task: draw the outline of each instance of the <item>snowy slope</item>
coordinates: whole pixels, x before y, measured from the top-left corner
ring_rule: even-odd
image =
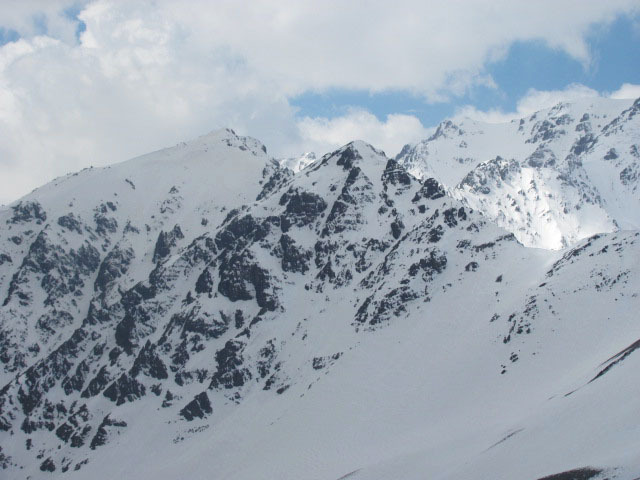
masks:
[[[640,233],[635,229],[600,234],[563,250],[528,248],[491,220],[490,212],[473,209],[467,197],[455,198],[434,178],[418,179],[366,142],[353,142],[298,171],[269,158],[259,142],[224,131],[106,169],[85,171],[48,184],[3,212],[0,248],[11,258],[0,266],[3,386],[0,390],[0,463],[5,478],[273,479],[492,478],[536,478],[588,466],[609,477],[632,480],[640,475],[636,421],[636,381],[640,271]],[[632,137],[628,110],[606,138]]]
[[[308,166],[313,163],[317,160],[315,153],[311,152],[307,152],[297,157],[293,157],[278,159],[278,162],[280,166],[290,170],[295,173],[297,173]]]
[[[161,231],[169,235],[170,248],[182,245],[210,229],[209,222],[219,225],[230,209],[253,201],[262,188],[263,176],[270,175],[275,165],[266,154],[266,149],[253,139],[239,137],[229,130],[221,130],[180,145],[101,169],[92,168],[57,179],[0,212],[0,298],[4,305],[0,325],[3,334],[0,345],[3,368],[2,385],[16,372],[41,358],[78,326],[87,309],[95,281],[114,280],[111,290],[126,289],[145,278],[154,264],[154,248]],[[119,272],[108,272],[100,266],[105,256],[120,259]],[[43,304],[48,307],[45,312],[38,308]],[[177,224],[180,228],[172,234]]]
[[[488,124],[467,119],[455,123],[450,120],[443,122],[432,136],[416,145],[407,145],[396,159],[418,178],[434,177],[445,185],[452,195],[484,213],[514,234],[525,245],[556,249],[563,248],[599,232],[639,227],[638,163],[640,158],[640,101],[601,99],[588,99],[569,104],[561,103],[552,108],[506,124]]]

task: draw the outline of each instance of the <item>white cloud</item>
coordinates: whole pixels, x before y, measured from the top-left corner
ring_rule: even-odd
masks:
[[[17,32],[24,37],[31,37],[44,34],[69,42],[73,42],[76,35],[77,23],[70,14],[71,9],[79,9],[90,0],[3,0],[0,10],[0,27]]]
[[[628,83],[624,83],[619,89],[611,93],[609,96],[614,99],[635,99],[640,98],[640,85],[632,84]]]
[[[595,90],[580,84],[572,84],[562,90],[542,91],[534,89],[530,89],[524,97],[517,102],[517,112],[522,116],[530,115],[536,111],[552,107],[560,102],[571,102],[585,98],[596,98],[601,95]]]
[[[374,115],[364,110],[358,109],[352,109],[346,115],[330,119],[324,118],[311,118],[307,117],[301,120],[297,124],[301,141],[299,151],[310,151],[325,152],[339,147],[355,139],[363,140],[385,151],[388,156],[395,156],[405,144],[419,141],[428,136],[428,132],[417,118],[413,116],[400,114],[388,115],[385,121],[381,121]]]
[[[459,118],[465,117],[490,123],[504,123],[513,119],[522,118],[540,110],[550,108],[561,102],[574,102],[581,99],[592,98],[633,99],[640,97],[640,85],[625,83],[616,91],[609,93],[602,93],[581,84],[572,84],[561,90],[543,91],[531,89],[517,102],[516,110],[512,112],[506,112],[496,109],[484,111],[470,105],[465,106],[458,109],[455,116]]]
[[[414,117],[390,116],[382,123],[363,112],[350,112],[341,119],[298,119],[288,100],[301,92],[333,88],[349,88],[373,91],[405,90],[435,101],[462,94],[474,85],[495,85],[484,69],[485,62],[503,57],[513,41],[540,40],[587,63],[590,55],[583,38],[595,22],[611,22],[619,13],[637,11],[637,0],[583,0],[520,2],[509,0],[450,2],[408,0],[360,2],[295,0],[257,0],[248,4],[230,0],[177,2],[172,0],[110,1],[6,0],[0,4],[0,26],[18,31],[24,39],[0,47],[0,202],[13,199],[54,176],[90,165],[104,165],[187,139],[224,125],[263,140],[274,154],[293,155],[291,149],[306,145],[335,145],[335,139],[357,136],[393,151],[407,137],[423,128]],[[87,30],[77,39],[77,25],[65,11],[76,5]],[[354,134],[339,137],[335,124]]]

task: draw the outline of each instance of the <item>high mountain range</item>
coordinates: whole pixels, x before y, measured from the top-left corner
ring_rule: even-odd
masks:
[[[640,476],[640,428],[636,423],[640,385],[633,380],[640,365],[640,298],[640,102],[599,99],[561,105],[503,125],[468,120],[442,122],[427,140],[405,147],[394,160],[367,143],[355,141],[317,159],[313,154],[282,160],[272,158],[260,142],[227,129],[107,168],[91,168],[59,178],[0,210],[0,463],[3,478],[271,479],[275,478],[344,479],[612,478],[632,480]]]

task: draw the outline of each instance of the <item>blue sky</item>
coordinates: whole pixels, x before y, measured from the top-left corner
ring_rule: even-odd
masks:
[[[20,36],[17,31],[11,29],[3,28],[5,27],[0,27],[0,45],[3,45],[9,42],[13,42],[17,41],[20,37]]]
[[[516,111],[517,103],[531,89],[544,91],[551,90],[562,90],[572,84],[581,84],[600,92],[614,92],[624,83],[640,84],[640,25],[638,17],[619,16],[612,24],[594,25],[586,38],[592,58],[589,63],[581,62],[564,51],[547,45],[539,40],[514,42],[510,47],[506,58],[487,64],[484,69],[495,81],[496,87],[476,86],[462,96],[450,96],[446,102],[429,102],[422,96],[405,91],[391,91],[380,93],[370,93],[364,90],[331,89],[319,93],[310,91],[293,98],[291,103],[299,108],[299,115],[313,117],[320,116],[330,118],[343,115],[351,106],[366,109],[382,120],[389,114],[402,113],[417,116],[424,125],[431,126],[456,113],[457,108],[471,104],[480,110],[498,109],[507,112]]]

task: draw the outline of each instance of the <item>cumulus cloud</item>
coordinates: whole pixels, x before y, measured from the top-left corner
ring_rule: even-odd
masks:
[[[6,30],[15,32],[24,37],[31,37],[44,34],[69,42],[73,42],[79,25],[73,17],[73,12],[82,8],[90,0],[4,0],[0,8],[0,27]]]
[[[586,1],[582,0],[521,2],[509,0],[454,2],[398,0],[391,9],[386,1],[361,2],[294,0],[257,0],[248,4],[229,0],[176,2],[172,0],[111,1],[107,0],[8,0],[0,4],[0,27],[18,32],[22,39],[0,46],[0,202],[10,200],[57,175],[91,165],[103,165],[166,146],[225,125],[263,140],[275,155],[294,155],[294,148],[313,144],[321,154],[338,140],[358,136],[392,151],[423,127],[411,116],[391,116],[382,122],[361,111],[352,111],[340,119],[299,119],[288,101],[303,92],[340,88],[372,91],[403,90],[436,102],[463,94],[474,85],[494,85],[484,69],[486,62],[502,58],[514,41],[539,40],[586,63],[591,58],[584,38],[592,24],[610,22],[620,13],[638,12],[637,0]],[[347,137],[338,135],[336,124],[353,133]]]
[[[301,145],[300,151],[324,151],[328,149],[336,148],[355,139],[363,140],[383,150],[390,156],[395,156],[405,144],[419,141],[429,135],[428,131],[415,116],[399,114],[388,115],[385,121],[381,121],[374,115],[362,109],[351,109],[346,115],[330,119],[305,117],[297,123]]]
[[[503,123],[515,119],[525,117],[539,110],[550,108],[561,102],[571,102],[587,98],[634,99],[640,97],[640,85],[625,83],[616,91],[609,93],[601,93],[582,84],[572,84],[561,90],[544,91],[531,89],[517,102],[516,110],[512,112],[506,112],[496,109],[491,109],[484,111],[470,105],[459,108],[454,117],[461,118],[465,117],[490,123]]]
[[[524,97],[518,101],[517,108],[518,113],[522,116],[531,114],[538,110],[550,108],[562,101],[570,102],[585,98],[595,98],[601,95],[595,90],[580,84],[573,84],[562,90],[542,91],[534,89],[530,89]]]
[[[640,85],[632,84],[628,83],[624,83],[619,89],[609,94],[610,98],[617,99],[635,99],[640,98]]]

